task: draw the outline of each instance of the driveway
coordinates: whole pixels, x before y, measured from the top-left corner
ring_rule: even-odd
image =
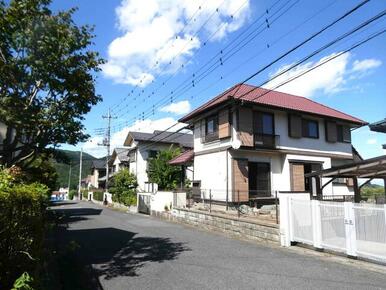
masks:
[[[314,256],[304,255],[278,247],[232,239],[216,233],[207,232],[183,225],[165,222],[151,217],[124,213],[116,211],[87,202],[80,202],[54,206],[53,210],[64,215],[63,223],[68,225],[59,229],[56,237],[60,259],[61,274],[64,289],[218,289],[386,289],[386,274],[331,261]],[[86,277],[87,281],[77,281]]]

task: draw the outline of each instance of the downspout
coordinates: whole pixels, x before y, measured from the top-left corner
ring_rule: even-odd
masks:
[[[228,205],[229,197],[228,186],[229,178],[228,174],[229,176],[228,169],[228,154],[229,148],[227,148],[226,153],[226,209],[228,212]]]

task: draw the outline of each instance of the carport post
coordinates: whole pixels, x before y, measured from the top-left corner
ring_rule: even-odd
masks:
[[[356,203],[360,203],[361,199],[360,189],[358,185],[358,181],[357,177],[353,177],[354,196],[354,202]]]

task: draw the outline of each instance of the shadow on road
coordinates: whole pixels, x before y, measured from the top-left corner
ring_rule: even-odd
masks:
[[[183,243],[177,243],[172,241],[168,238],[136,236],[136,233],[112,227],[101,228],[69,229],[68,224],[91,218],[90,215],[100,215],[102,210],[89,208],[77,209],[64,209],[59,211],[64,215],[61,221],[57,228],[56,237],[58,244],[58,248],[62,278],[63,289],[86,289],[85,286],[89,281],[93,281],[92,286],[88,285],[87,289],[101,289],[94,283],[99,283],[97,278],[102,277],[105,279],[110,279],[121,276],[139,276],[138,270],[148,263],[161,263],[165,261],[175,259],[181,252],[189,250]],[[83,281],[86,276],[88,281]],[[77,278],[80,281],[73,281]]]

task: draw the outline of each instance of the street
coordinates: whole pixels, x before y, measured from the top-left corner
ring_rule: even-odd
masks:
[[[94,282],[87,283],[89,289],[258,289],[386,289],[386,276],[381,273],[312,256],[304,255],[275,246],[242,241],[225,237],[221,234],[208,232],[178,224],[165,222],[151,217],[125,213],[113,210],[87,202],[68,202],[63,205],[55,205],[52,209],[64,215],[63,221],[69,227],[61,227],[56,236],[57,247],[73,253],[63,255],[61,265],[67,267],[68,271],[62,274],[64,289],[85,289],[75,280],[79,270],[83,279],[86,277]]]

